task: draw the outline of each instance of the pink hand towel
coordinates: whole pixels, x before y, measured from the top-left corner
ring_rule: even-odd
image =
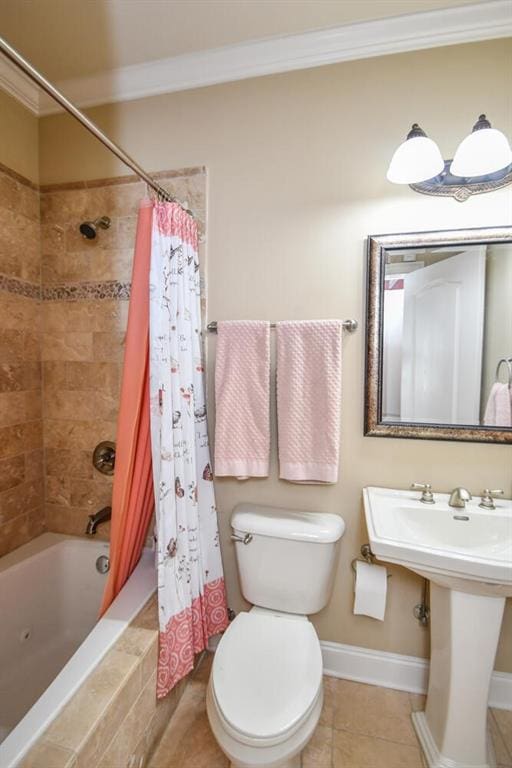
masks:
[[[234,476],[244,480],[249,476],[260,477],[268,476],[269,470],[270,434],[270,323],[263,321],[233,321],[218,323],[218,334],[215,376],[216,421],[215,434],[215,475],[220,476]]]
[[[512,394],[507,384],[498,382],[493,384],[486,407],[484,417],[484,425],[491,426],[508,427],[512,426],[512,402],[511,398]]]
[[[320,320],[316,321],[282,322],[277,324],[277,394],[280,478],[301,483],[336,483],[338,478],[341,396],[341,347],[342,325],[340,320]]]

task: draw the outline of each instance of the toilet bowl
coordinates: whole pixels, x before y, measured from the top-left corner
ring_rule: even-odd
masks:
[[[300,764],[300,752],[309,740],[319,720],[323,702],[322,673],[322,660],[319,640],[312,625],[305,616],[279,613],[254,607],[250,612],[240,613],[232,623],[220,642],[215,655],[207,693],[207,711],[212,730],[221,748],[231,761],[232,768],[290,768]]]
[[[220,747],[230,760],[232,768],[299,768],[301,751],[310,739],[319,720],[323,703],[322,658],[319,640],[306,614],[319,612],[326,604],[331,594],[338,542],[345,529],[343,520],[335,515],[278,509],[242,503],[235,509],[231,520],[242,593],[253,609],[238,614],[220,641],[215,654],[207,690],[207,712],[211,728]]]

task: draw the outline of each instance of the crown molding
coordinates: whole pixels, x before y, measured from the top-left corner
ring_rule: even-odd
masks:
[[[40,106],[40,93],[39,88],[12,63],[6,58],[0,55],[0,88],[16,99],[37,116],[41,115]]]
[[[87,107],[136,99],[261,76],[396,53],[512,36],[512,7],[509,0],[489,0],[469,5],[352,24],[299,34],[253,41],[221,48],[207,50],[115,69],[92,76],[60,81],[55,84],[76,106]],[[60,108],[45,94],[35,94],[18,79],[11,89],[2,82],[5,88],[28,106],[42,116],[58,112]]]

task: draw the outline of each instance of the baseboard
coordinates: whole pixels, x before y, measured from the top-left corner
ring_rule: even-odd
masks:
[[[321,641],[324,670],[325,675],[416,693],[427,693],[429,663],[426,659],[331,642]],[[492,676],[489,700],[489,705],[499,709],[512,710],[512,674],[495,671]]]

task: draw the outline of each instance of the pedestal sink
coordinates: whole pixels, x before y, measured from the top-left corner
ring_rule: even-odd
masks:
[[[493,768],[496,764],[486,725],[488,697],[506,597],[512,596],[512,501],[495,500],[496,510],[481,509],[477,499],[467,503],[464,510],[448,506],[448,494],[434,494],[435,505],[421,503],[418,492],[369,487],[364,489],[364,506],[371,550],[381,560],[401,565],[431,580],[431,652],[429,686],[425,711],[412,714],[413,722],[429,768]]]

